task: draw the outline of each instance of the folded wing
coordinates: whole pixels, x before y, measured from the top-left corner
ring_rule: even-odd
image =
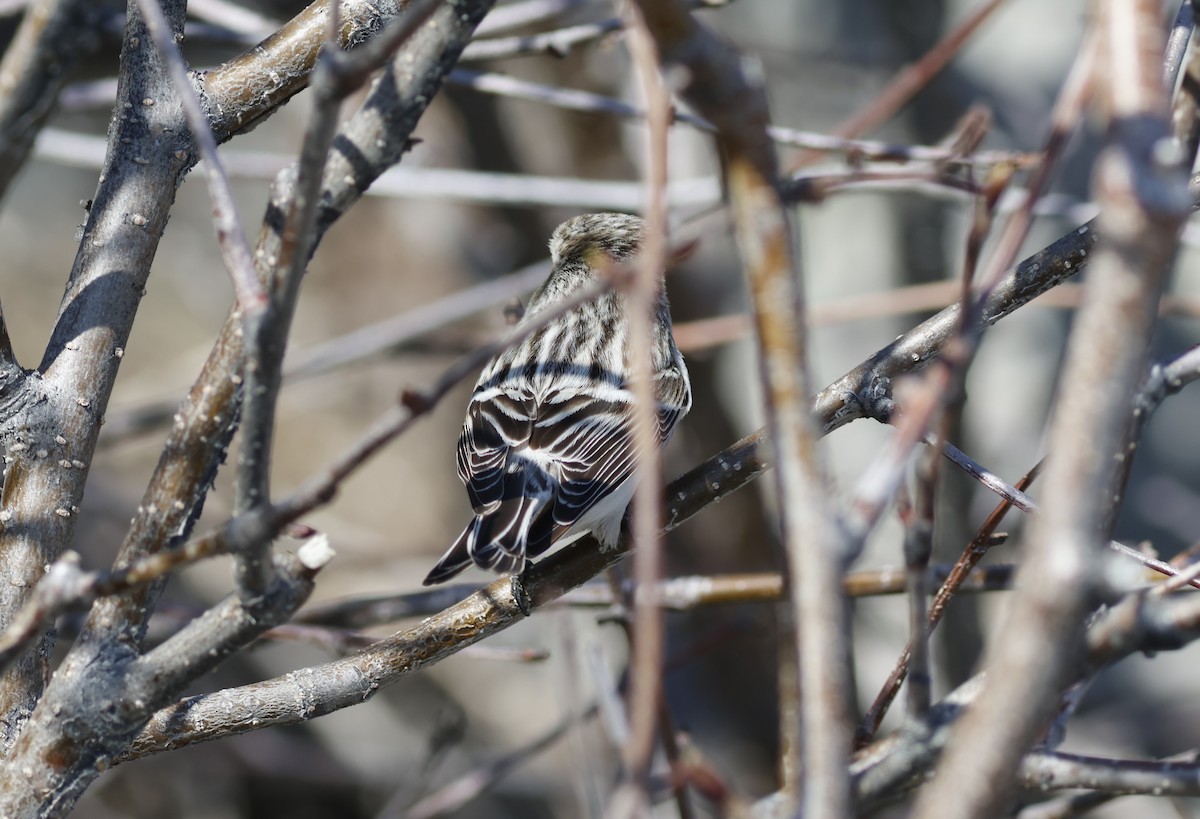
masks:
[[[473,563],[500,572],[521,570],[527,558],[539,556],[611,492],[632,477],[637,462],[632,432],[633,394],[627,389],[607,384],[554,391],[540,399],[507,386],[478,393],[471,402],[457,449],[457,466],[476,515],[426,579],[425,584],[442,582]],[[658,441],[664,442],[691,403],[686,373],[680,367],[662,370],[656,378]]]

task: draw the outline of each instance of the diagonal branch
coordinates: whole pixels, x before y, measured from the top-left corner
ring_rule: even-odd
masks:
[[[914,816],[937,817],[951,800],[963,815],[995,815],[1009,800],[1017,764],[1054,710],[1060,693],[1072,675],[1083,646],[1084,620],[1102,589],[1106,533],[1103,529],[1117,453],[1127,425],[1129,396],[1134,393],[1144,367],[1162,286],[1186,211],[1183,169],[1155,149],[1167,137],[1157,2],[1100,2],[1098,29],[1105,75],[1094,91],[1109,122],[1109,147],[1097,165],[1095,184],[1104,209],[1100,218],[1106,241],[1099,244],[1084,302],[1071,336],[1051,427],[1045,492],[1052,501],[1031,528],[1027,558],[1019,575],[1003,639],[992,641],[986,654],[984,692],[955,729],[945,763],[932,784],[920,793]]]

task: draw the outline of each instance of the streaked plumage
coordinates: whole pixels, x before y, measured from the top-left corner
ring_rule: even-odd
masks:
[[[476,516],[425,579],[425,585],[443,582],[474,563],[497,572],[516,572],[568,532],[592,531],[605,547],[615,546],[634,487],[633,395],[629,388],[628,318],[624,295],[614,289],[560,317],[490,362],[483,370],[469,404],[457,451],[458,471],[470,498]],[[644,223],[636,217],[607,213],[579,216],[558,226],[550,241],[553,271],[531,298],[522,322],[527,322],[588,285],[607,262],[628,263],[636,256]],[[666,441],[678,420],[690,409],[691,395],[686,367],[673,339],[666,293],[661,288],[652,333],[652,359],[660,444]]]

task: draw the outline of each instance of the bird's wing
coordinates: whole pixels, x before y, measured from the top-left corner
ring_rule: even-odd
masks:
[[[458,441],[456,458],[459,477],[466,487],[473,507],[477,514],[482,514],[503,499],[505,469],[510,453],[527,445],[537,413],[536,402],[531,396],[515,391],[490,390],[473,396],[469,404],[463,430]]]
[[[552,522],[547,512],[553,504],[557,482],[555,474],[541,462],[530,440],[538,414],[538,403],[533,395],[508,387],[481,391],[472,398],[457,449],[458,472],[467,489],[476,517],[461,539],[465,551],[476,564],[499,571],[519,569],[526,555],[544,552],[552,541]]]
[[[559,484],[553,515],[557,535],[571,527],[605,496],[625,482],[633,474],[635,458],[632,430],[632,396],[627,390],[611,388],[593,391],[571,390],[551,395],[542,405],[540,415],[533,428],[529,444],[557,467]]]
[[[466,535],[464,545],[478,564],[488,566],[523,555],[538,556],[605,497],[626,482],[634,474],[636,459],[632,422],[634,397],[627,388],[606,384],[560,389],[539,398],[511,387],[480,392],[471,401],[457,451],[458,469],[477,516],[473,531]],[[684,371],[671,367],[656,375],[658,441],[663,443],[690,405],[690,392]]]
[[[658,406],[658,431],[660,445],[669,439],[674,428],[680,419],[690,411],[692,402],[690,382],[686,368],[676,352],[676,361],[673,365],[663,369],[655,376],[654,391]]]
[[[529,443],[559,467],[559,489],[554,509],[555,537],[570,528],[607,495],[622,486],[633,474],[636,467],[636,450],[633,432],[634,396],[627,388],[605,385],[596,389],[564,391],[550,396],[541,404]],[[656,375],[654,384],[657,403],[657,435],[660,446],[668,438],[677,422],[690,407],[690,390],[685,371],[670,367]]]

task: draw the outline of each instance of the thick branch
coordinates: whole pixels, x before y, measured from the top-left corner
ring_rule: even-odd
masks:
[[[329,28],[329,0],[317,0],[256,47],[200,76],[198,80],[209,107],[212,128],[219,140],[224,140],[253,126],[307,86]],[[367,41],[390,21],[406,11],[409,4],[391,0],[341,0],[339,8],[339,43],[344,50],[352,49]]]
[[[109,129],[109,152],[55,326],[41,365],[39,388],[46,400],[22,412],[19,426],[9,437],[11,451],[17,451],[4,487],[0,550],[5,556],[6,581],[0,584],[0,624],[8,624],[42,574],[43,567],[53,562],[70,541],[104,410],[183,166],[185,135],[176,125],[181,117],[170,83],[154,50],[140,47],[147,35],[135,11],[129,17],[120,83],[118,112]],[[45,672],[41,655],[49,646],[45,639],[0,681],[0,725],[4,725],[4,745],[11,743],[42,688]],[[183,3],[165,5],[174,26],[182,25]]]
[[[23,538],[7,553],[29,553],[26,588],[55,557],[37,550],[66,544],[103,406],[178,179],[194,160],[181,111],[135,9],[131,9],[121,96],[110,139],[111,161],[85,230],[84,242],[45,364],[46,381],[60,387],[51,399],[73,423],[49,443],[38,440],[25,461],[14,465],[5,489],[5,511],[21,510],[20,527],[8,523],[3,539]],[[35,781],[24,780],[0,793],[0,814],[21,816],[34,807],[22,794],[50,794],[56,804],[68,806],[109,757],[121,751],[158,702],[177,694],[172,689],[203,672],[204,662],[180,665],[181,677],[141,676],[130,669],[158,589],[157,585],[96,604],[80,639],[55,675],[33,718],[34,724],[10,755],[8,771],[36,771]],[[376,87],[359,114],[345,128],[325,174],[319,227],[313,242],[379,173],[401,156],[412,128],[491,1],[444,2]],[[241,344],[236,317],[230,321],[188,403],[181,412],[118,560],[123,565],[162,549],[190,530],[205,492],[224,453],[237,413]],[[283,572],[264,596],[246,608],[256,624],[283,620],[301,599],[295,572]],[[223,657],[253,637],[252,630],[220,628],[227,620],[209,618],[210,627],[192,631],[190,656]],[[43,675],[35,661],[5,679],[23,682],[22,696],[9,710],[7,725],[14,731],[35,699]],[[256,263],[264,274],[275,266],[282,199],[272,203]],[[26,524],[47,497],[57,500],[66,488],[73,491],[39,531]],[[164,9],[175,26],[182,21],[182,2]],[[66,476],[50,475],[45,463],[67,463]],[[5,584],[13,612],[24,597]],[[224,107],[221,116],[236,116],[235,107]]]
[[[416,123],[477,24],[493,3],[489,0],[460,0],[443,4],[377,82],[359,111],[341,127],[324,171],[317,224],[310,246],[316,248],[325,232],[386,169],[401,159]],[[177,538],[186,537],[228,445],[240,408],[241,362],[244,338],[240,319],[235,314],[227,320],[194,387],[176,415],[176,422],[117,560],[124,564],[160,550]],[[255,252],[256,264],[262,276],[268,276],[281,257],[282,219],[296,181],[294,168],[278,177]],[[151,589],[100,602],[88,623],[97,628],[124,630],[132,640],[142,631],[155,591]]]
[[[1043,514],[1034,521],[1003,639],[991,643],[985,663],[988,676],[984,692],[956,729],[943,768],[918,800],[915,816],[936,817],[951,801],[963,815],[993,815],[1003,810],[1010,796],[1016,766],[1052,713],[1080,658],[1085,618],[1101,588],[1107,533],[1101,530],[1111,498],[1114,455],[1122,444],[1133,395],[1143,371],[1166,268],[1173,256],[1186,207],[1183,169],[1164,160],[1158,147],[1168,138],[1159,64],[1158,3],[1101,3],[1102,64],[1109,70],[1103,110],[1111,116],[1110,147],[1097,165],[1095,185],[1104,209],[1100,218],[1106,240],[1098,248],[1084,302],[1070,339],[1051,432],[1045,491],[1049,500]]]

